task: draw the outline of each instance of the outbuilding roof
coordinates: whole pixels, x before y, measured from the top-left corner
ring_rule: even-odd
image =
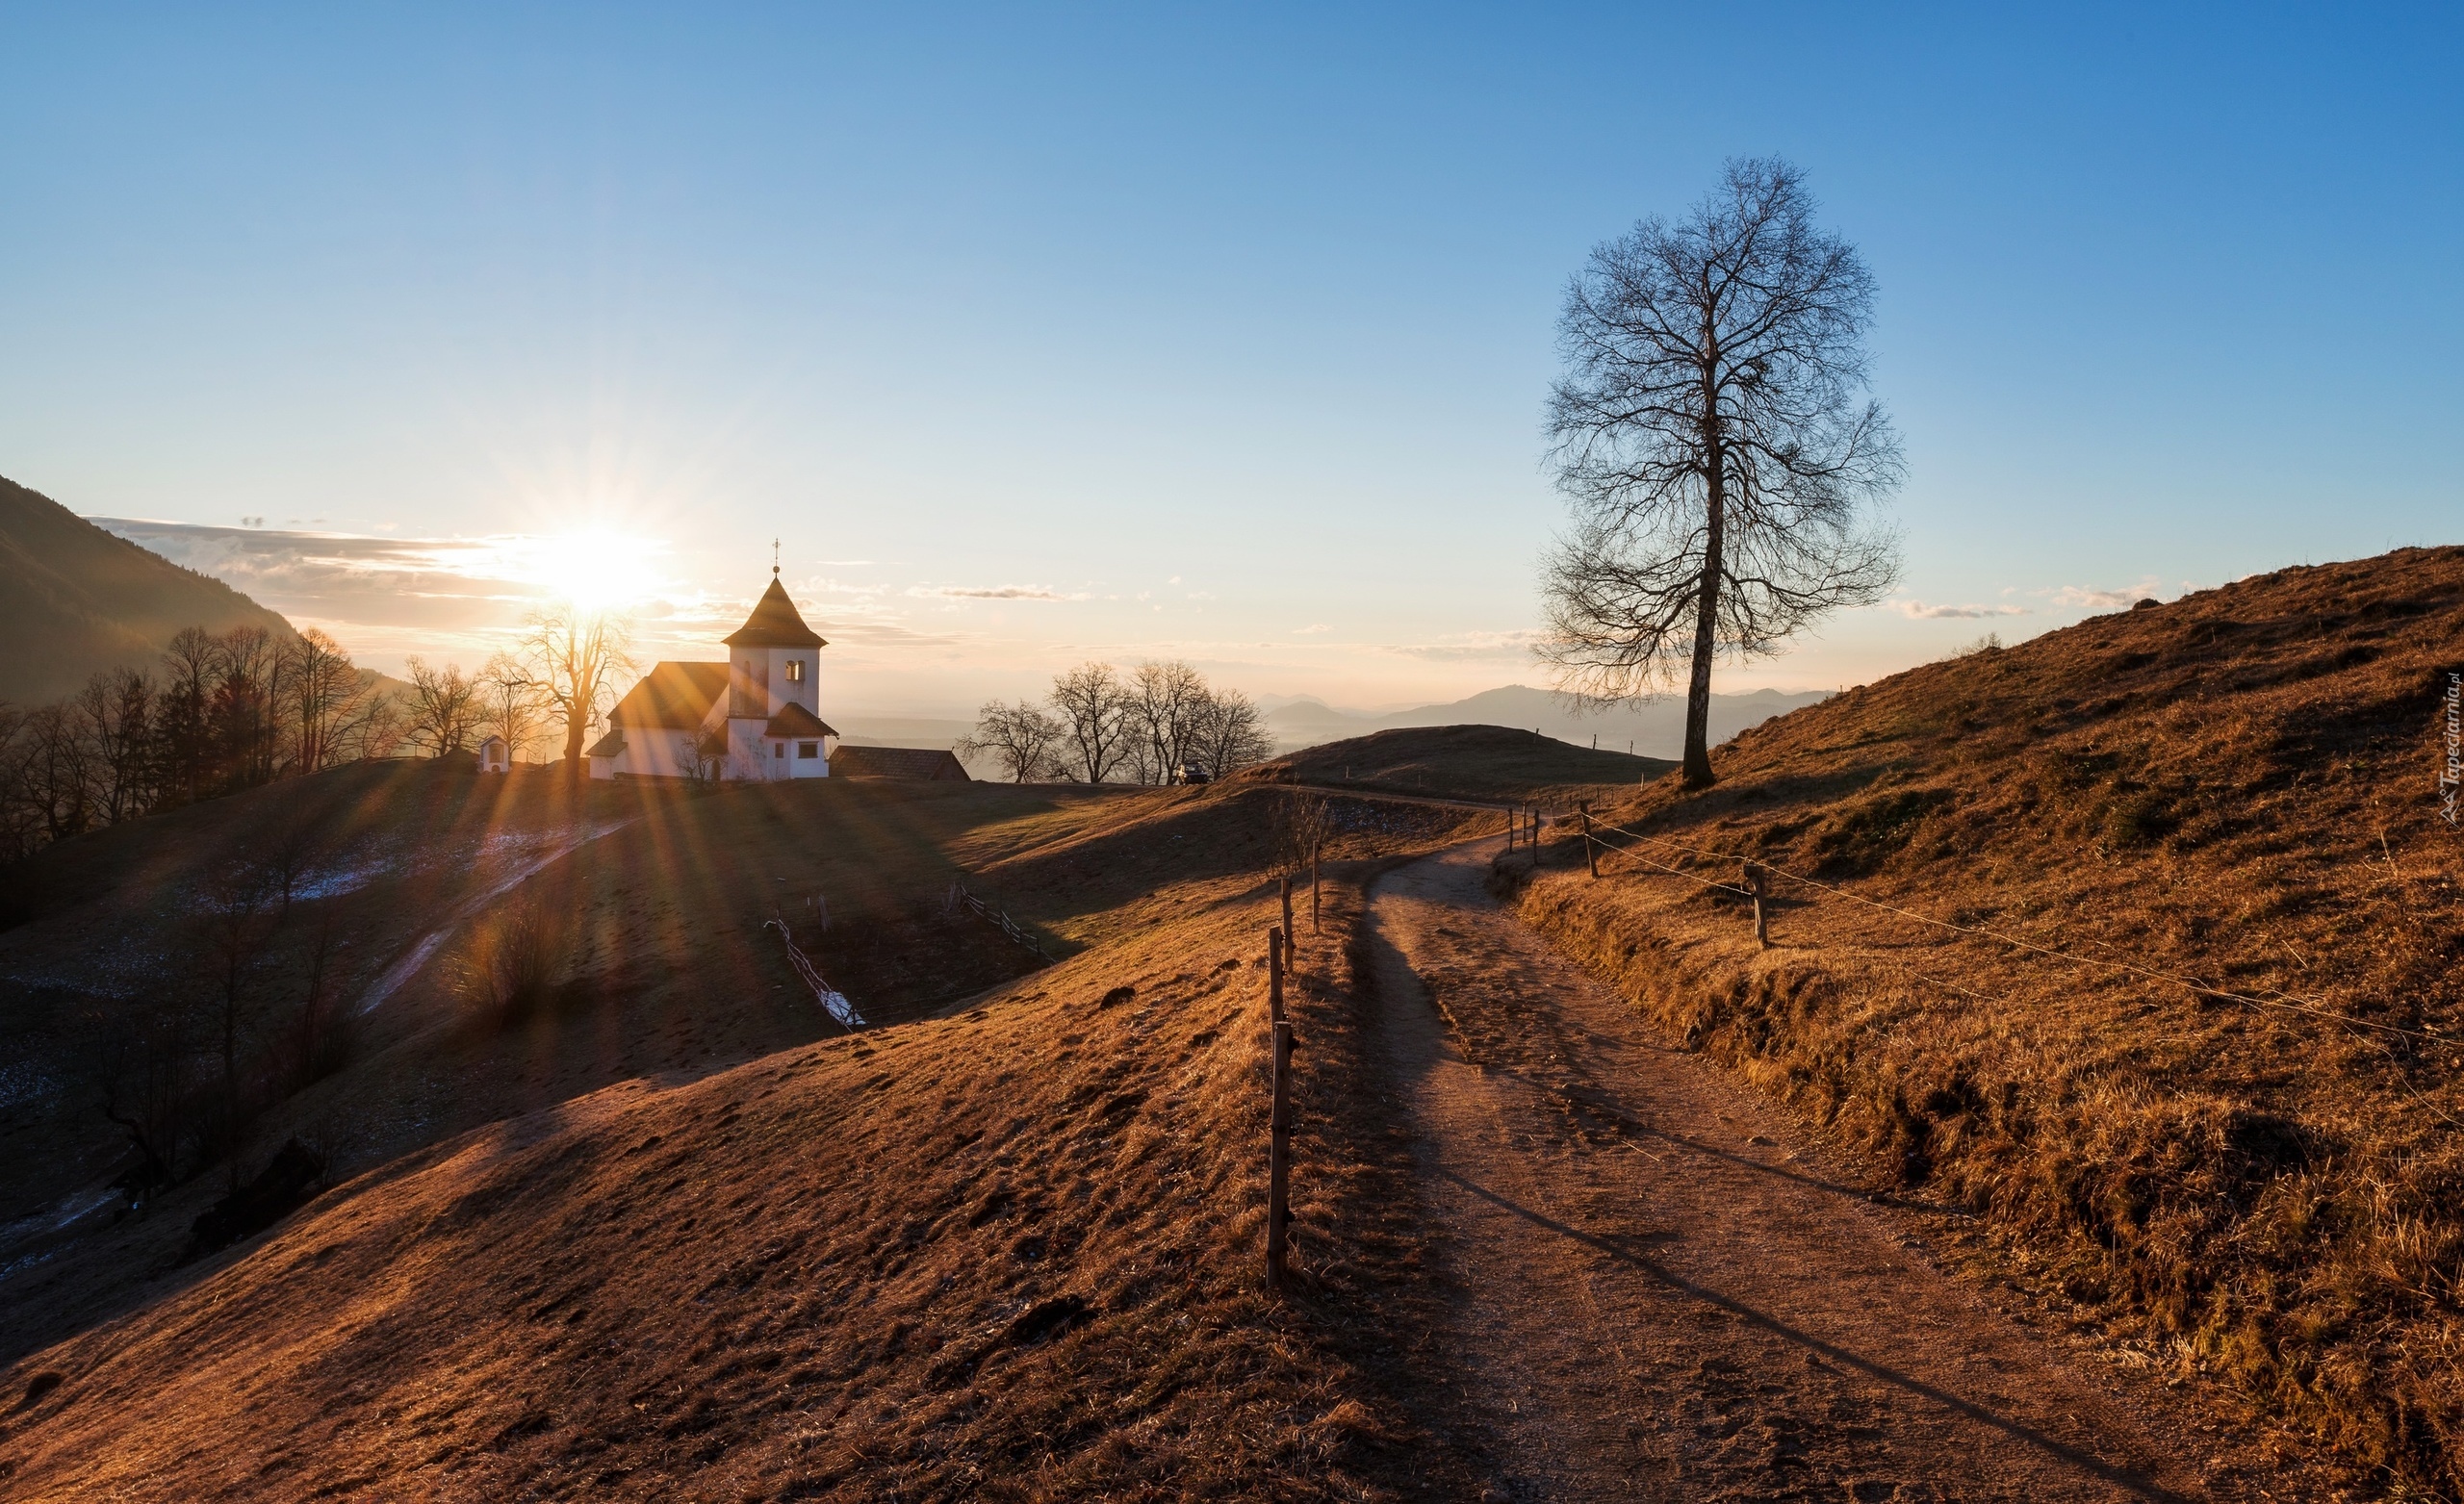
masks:
[[[831,776],[860,778],[969,781],[969,777],[960,759],[945,750],[850,746],[842,743],[830,757]]]
[[[722,640],[731,647],[825,647],[826,641],[810,629],[775,574],[743,626]]]

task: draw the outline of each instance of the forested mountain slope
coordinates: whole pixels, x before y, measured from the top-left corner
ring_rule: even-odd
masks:
[[[71,694],[95,672],[123,667],[148,669],[175,632],[192,625],[214,633],[241,625],[260,626],[288,638],[293,630],[285,619],[211,577],[187,570],[87,522],[42,495],[0,477],[0,699],[24,704]]]

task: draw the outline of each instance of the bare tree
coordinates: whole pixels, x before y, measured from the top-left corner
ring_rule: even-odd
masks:
[[[1550,632],[1539,652],[1560,690],[1594,705],[1667,691],[1682,678],[1687,698],[1682,779],[1693,788],[1711,783],[1707,723],[1714,660],[1766,655],[1826,611],[1876,601],[1896,582],[1896,537],[1861,517],[1861,505],[1888,495],[1903,473],[1899,447],[1879,404],[1863,396],[1873,281],[1852,246],[1812,223],[1813,205],[1795,167],[1774,159],[1731,162],[1722,185],[1679,224],[1647,218],[1622,239],[1600,245],[1569,287],[1557,328],[1566,368],[1548,404],[1558,484],[1573,503],[1573,527],[1556,545],[1543,579]]]
[[[563,760],[569,777],[581,777],[583,750],[589,728],[612,706],[618,692],[617,679],[633,669],[629,620],[615,612],[586,612],[567,602],[535,611],[527,621],[521,655],[534,684],[550,704],[550,715],[563,729]]]
[[[1113,665],[1089,661],[1056,677],[1051,701],[1063,723],[1065,739],[1065,759],[1072,776],[1091,783],[1100,783],[1120,765],[1129,734],[1127,696]]]
[[[1191,752],[1204,764],[1211,777],[1219,777],[1272,756],[1273,745],[1257,706],[1244,692],[1228,690],[1209,690],[1194,718],[1189,744]]]
[[[190,626],[176,633],[162,655],[165,677],[155,709],[165,797],[173,804],[198,800],[212,792],[217,776],[211,726],[218,652],[214,637],[199,627]]]
[[[1275,805],[1273,836],[1279,861],[1286,870],[1296,874],[1305,867],[1309,876],[1312,929],[1316,930],[1320,923],[1320,871],[1323,850],[1335,830],[1332,807],[1325,798],[1312,794],[1291,794]]]
[[[305,774],[321,771],[366,752],[371,728],[387,719],[374,676],[358,668],[339,644],[319,628],[311,627],[281,649],[278,679],[289,772]]]
[[[94,823],[92,747],[81,719],[66,702],[38,706],[26,717],[23,733],[29,742],[23,768],[24,797],[48,840],[56,841],[83,832]]]
[[[722,730],[680,732],[680,763],[687,779],[693,784],[705,788],[714,788],[724,779],[731,758],[731,750],[728,737]]]
[[[1188,759],[1199,716],[1209,693],[1203,677],[1188,662],[1174,661],[1142,663],[1134,670],[1125,687],[1128,715],[1137,742],[1134,760],[1144,782],[1168,782]]]
[[[272,871],[261,861],[243,857],[211,872],[201,893],[203,913],[194,956],[208,998],[209,1028],[219,1064],[218,1104],[208,1132],[216,1153],[229,1155],[231,1185],[238,1188],[238,1152],[249,1110],[239,1069],[242,1048],[255,1028],[260,973],[281,919]]]
[[[280,1066],[287,1085],[295,1090],[334,1073],[347,1060],[355,1034],[347,999],[339,986],[341,934],[339,905],[329,900],[318,907],[313,928],[301,952],[304,992],[281,1049]]]
[[[123,1131],[141,1161],[127,1184],[133,1200],[142,1203],[153,1190],[175,1184],[181,1139],[188,1134],[196,1094],[195,1069],[197,1041],[192,1031],[192,1012],[186,999],[165,991],[94,1008],[85,1022],[79,1064],[101,1116]]]
[[[500,737],[505,743],[508,760],[518,760],[537,744],[547,728],[551,703],[528,667],[514,655],[500,651],[491,656],[475,679],[478,701],[476,730]]]
[[[994,756],[1017,783],[1041,777],[1053,764],[1055,752],[1067,732],[1060,720],[1038,704],[1022,700],[1011,704],[995,700],[982,705],[975,729],[952,749],[962,760],[982,753]]]
[[[27,730],[29,717],[24,710],[0,701],[0,865],[30,855],[46,838],[44,824],[35,804],[31,771],[34,758],[34,740]]]
[[[150,680],[139,671],[124,669],[92,676],[74,703],[84,722],[83,734],[91,752],[91,768],[100,816],[105,823],[116,823],[141,812],[151,802],[154,740],[152,719],[153,687]]]
[[[240,626],[213,638],[216,680],[209,718],[224,766],[220,771],[225,790],[259,786],[272,779],[278,769],[280,744],[278,711],[284,689],[282,646],[266,627]]]
[[[426,747],[435,757],[463,749],[470,739],[479,715],[478,688],[455,664],[433,670],[416,655],[404,660],[413,686],[409,708],[408,737],[415,745]]]

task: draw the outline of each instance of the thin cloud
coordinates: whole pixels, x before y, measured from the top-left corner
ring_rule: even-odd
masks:
[[[1937,604],[1910,599],[1885,602],[1884,606],[1912,620],[1977,619],[2015,616],[2030,614],[2027,608],[2013,604]]]
[[[1086,593],[1065,594],[1040,586],[1008,585],[985,587],[917,585],[906,592],[911,597],[930,599],[1064,601],[1088,599]]]
[[[2066,585],[2051,593],[2051,599],[2055,604],[2097,611],[2111,611],[2126,608],[2139,599],[2148,598],[2157,587],[2156,580],[2149,578],[2134,589],[2103,590]]]
[[[966,640],[956,634],[919,632],[891,623],[860,621],[833,623],[823,634],[835,646],[856,646],[885,648],[942,648],[958,646]]]
[[[1544,634],[1537,630],[1524,629],[1511,631],[1452,634],[1427,643],[1383,646],[1379,651],[1432,662],[1526,661]]]
[[[507,576],[507,540],[422,540],[94,517],[88,521],[192,570],[218,578],[286,616],[393,626],[465,627],[515,619],[545,592],[535,583]]]
[[[1294,635],[1308,635],[1322,634],[1332,630],[1331,626],[1325,624],[1314,624],[1294,629]]]

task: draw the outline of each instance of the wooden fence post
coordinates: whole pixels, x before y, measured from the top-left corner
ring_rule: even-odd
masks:
[[[1270,1287],[1280,1288],[1283,1284],[1289,1221],[1288,1193],[1291,1118],[1290,1065],[1294,1042],[1292,1025],[1287,1021],[1276,1021],[1272,1031],[1272,1100],[1270,1111],[1270,1199],[1267,1242],[1267,1278]]]
[[[1270,928],[1270,1015],[1271,1024],[1279,1025],[1285,1020],[1284,993],[1284,969],[1283,960],[1286,942],[1285,930]]]
[[[1508,808],[1507,840],[1506,854],[1511,854],[1515,849],[1520,817],[1518,811]]]
[[[1322,841],[1322,836],[1318,841],[1314,841],[1311,848],[1311,885],[1310,894],[1313,934],[1321,930],[1320,862]]]
[[[1589,877],[1594,879],[1598,879],[1597,848],[1592,835],[1591,823],[1587,801],[1579,806],[1582,837],[1584,841]]]
[[[1745,874],[1748,887],[1753,899],[1755,936],[1759,950],[1770,949],[1765,901],[1767,890],[1764,871],[1758,864],[1747,862]]]
[[[1293,949],[1296,933],[1293,921],[1293,883],[1290,875],[1285,875],[1280,881],[1280,894],[1282,929],[1286,950],[1287,968],[1297,974],[1296,952]]]

